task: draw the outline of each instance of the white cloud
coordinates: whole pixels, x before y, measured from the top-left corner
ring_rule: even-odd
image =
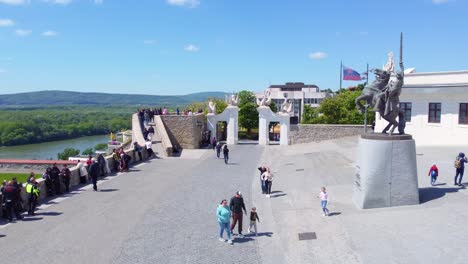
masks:
[[[151,40],[145,40],[142,42],[146,45],[152,45],[157,43],[157,41],[155,40],[149,39]]]
[[[452,1],[456,1],[454,0],[432,0],[432,3],[437,5],[441,4],[445,4]]]
[[[189,52],[197,52],[199,51],[199,47],[196,46],[192,44],[190,44],[186,46],[185,45],[184,50],[185,50]]]
[[[58,35],[58,33],[54,31],[49,30],[44,32],[43,31],[42,36],[47,37],[54,37]]]
[[[198,0],[166,0],[168,4],[176,6],[184,6],[188,7],[193,8],[197,7],[200,3],[200,1]]]
[[[24,37],[30,35],[32,32],[32,30],[29,30],[19,29],[15,31],[15,33],[17,36]]]
[[[13,20],[9,19],[0,19],[0,27],[4,27],[13,26],[15,24]]]
[[[327,53],[319,51],[319,52],[310,53],[309,56],[310,59],[323,59],[327,57],[328,55]]]
[[[42,0],[45,2],[54,4],[63,5],[64,5],[64,6],[69,4],[73,1],[71,0]]]
[[[0,0],[0,3],[11,5],[21,5],[25,4],[29,2],[29,0]]]
[[[94,4],[103,4],[104,0],[93,0]]]

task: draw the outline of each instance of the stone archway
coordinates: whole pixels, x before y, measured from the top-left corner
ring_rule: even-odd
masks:
[[[223,121],[227,123],[227,134],[226,143],[231,145],[238,143],[238,117],[239,107],[230,105],[220,114],[216,115],[212,113],[207,115],[207,126],[211,133],[212,137],[217,134],[217,126],[218,122],[222,122]]]
[[[269,106],[261,106],[257,108],[259,115],[259,145],[269,145],[269,126],[270,122],[280,122],[280,145],[289,145],[290,139],[289,141],[290,127],[290,118],[289,114],[276,114],[272,112]]]

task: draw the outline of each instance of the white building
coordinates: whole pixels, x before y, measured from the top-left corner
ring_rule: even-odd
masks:
[[[298,122],[300,123],[304,107],[304,105],[308,105],[312,107],[318,107],[324,98],[331,96],[326,92],[321,92],[318,86],[314,85],[307,85],[301,82],[288,82],[283,85],[270,85],[267,91],[269,91],[273,102],[275,103],[279,110],[281,105],[284,101],[285,98],[288,98],[293,105],[293,112],[292,116],[295,117],[292,121],[293,123]],[[261,98],[263,95],[263,93],[256,94],[257,98]]]
[[[400,98],[400,107],[404,109],[407,122],[406,125],[405,133],[413,135],[417,145],[468,145],[468,70],[464,71],[440,72],[416,73],[405,74],[404,84]],[[380,132],[388,123],[381,118],[379,114],[376,114],[376,122],[375,131]]]

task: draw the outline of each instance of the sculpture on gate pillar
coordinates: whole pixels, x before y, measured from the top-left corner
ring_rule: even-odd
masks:
[[[268,91],[265,91],[263,96],[261,98],[257,98],[256,101],[257,105],[260,106],[269,106],[271,102],[271,100],[270,91],[266,90]]]
[[[208,103],[208,114],[216,114],[216,103],[214,103],[210,98],[210,101]]]
[[[228,105],[229,106],[236,106],[238,105],[238,101],[239,99],[237,95],[233,93],[233,94],[229,95],[231,96],[226,95],[225,97],[225,101]]]
[[[292,112],[292,108],[293,106],[289,99],[285,98],[283,103],[281,105],[281,113],[284,114],[288,114]]]

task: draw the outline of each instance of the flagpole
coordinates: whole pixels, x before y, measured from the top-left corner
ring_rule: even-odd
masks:
[[[341,90],[342,86],[342,72],[343,74],[342,67],[342,61],[340,61],[340,83],[339,90]]]
[[[369,64],[367,63],[366,78],[365,86],[366,85],[368,84],[369,72]]]

